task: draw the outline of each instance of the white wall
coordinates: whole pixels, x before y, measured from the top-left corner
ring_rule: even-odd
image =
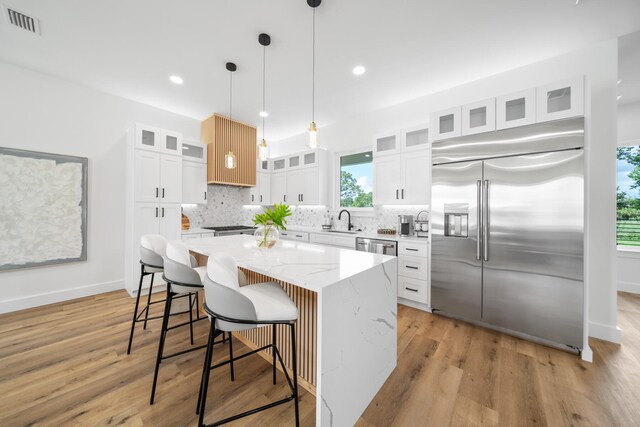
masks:
[[[589,296],[588,308],[589,332],[591,336],[613,341],[619,341],[620,335],[616,325],[615,246],[615,190],[616,103],[617,59],[617,38],[572,53],[533,64],[394,106],[356,116],[318,129],[318,143],[336,152],[371,145],[374,134],[427,122],[430,112],[549,83],[582,74],[586,75],[586,125],[585,158],[586,165],[585,260],[585,281]],[[304,133],[272,144],[272,155],[276,156],[303,149],[307,139]]]
[[[617,255],[617,284],[618,290],[627,292],[640,293],[640,248],[628,248],[624,249],[619,249]],[[623,104],[618,107],[618,146],[640,145],[640,103],[635,103],[631,104]]]
[[[182,132],[188,139],[199,140],[200,126],[198,121],[121,98],[37,72],[0,62],[0,146],[85,157],[89,159],[88,222],[88,258],[85,262],[4,272],[0,272],[0,313],[112,290],[124,288],[125,159],[125,145],[136,121]]]

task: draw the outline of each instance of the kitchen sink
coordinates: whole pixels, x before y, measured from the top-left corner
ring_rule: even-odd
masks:
[[[326,232],[332,233],[349,234],[356,234],[359,232],[353,231],[349,231],[333,230],[329,230]]]

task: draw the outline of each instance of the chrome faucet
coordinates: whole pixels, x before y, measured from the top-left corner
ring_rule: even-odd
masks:
[[[351,216],[349,211],[345,209],[343,209],[343,210],[339,212],[338,219],[339,220],[341,220],[341,217],[342,213],[346,213],[348,216],[348,231],[351,231],[354,227],[352,223],[351,222]]]

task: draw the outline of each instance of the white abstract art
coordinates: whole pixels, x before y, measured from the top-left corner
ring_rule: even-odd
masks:
[[[88,160],[84,158],[3,148],[0,147],[0,270],[14,269],[86,260],[87,171]]]

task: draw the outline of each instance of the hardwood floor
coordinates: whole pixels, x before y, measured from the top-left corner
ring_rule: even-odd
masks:
[[[594,363],[584,363],[573,355],[475,326],[400,306],[398,318],[398,366],[358,422],[358,426],[495,426],[560,426],[564,425],[635,426],[640,425],[640,296],[620,292],[618,322],[623,331],[623,346],[592,339]],[[151,322],[145,331],[137,328],[132,354],[127,357],[126,348],[133,303],[124,290],[0,316],[0,426],[93,426],[119,425],[136,426],[192,426],[196,424],[195,406],[204,353],[199,351],[167,361],[161,367],[155,405],[148,404],[159,326],[158,321]],[[271,386],[270,365],[260,357],[251,357],[236,363],[236,382],[230,382],[227,368],[213,371],[206,420],[211,421],[273,400],[288,393],[283,375],[278,372],[278,386]],[[286,404],[229,425],[293,425],[292,404]],[[313,425],[315,418],[315,398],[301,388],[300,408],[302,425]],[[188,329],[184,328],[169,333],[168,352],[180,348],[188,339]],[[196,342],[204,342],[208,325],[202,320],[195,328]],[[229,354],[226,346],[216,346],[215,359],[222,360]],[[236,340],[234,349],[239,355],[244,347]]]

